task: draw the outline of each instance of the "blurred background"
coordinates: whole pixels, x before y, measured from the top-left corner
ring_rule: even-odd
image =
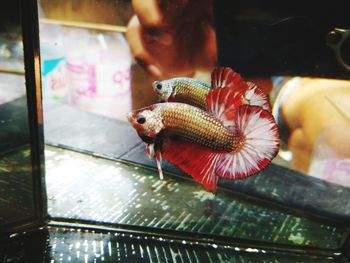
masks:
[[[92,112],[125,121],[125,115],[132,109],[131,72],[133,61],[128,44],[125,38],[126,25],[132,14],[131,1],[39,1],[40,35],[43,89],[44,97]],[[71,22],[66,26],[66,21]]]

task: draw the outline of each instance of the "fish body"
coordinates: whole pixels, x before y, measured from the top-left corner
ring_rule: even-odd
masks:
[[[182,102],[207,110],[206,105],[206,98],[211,89],[222,88],[228,87],[232,89],[241,96],[240,100],[242,105],[246,105],[259,106],[266,110],[271,112],[271,107],[267,97],[258,86],[251,82],[244,82],[239,74],[235,72],[230,68],[224,67],[220,67],[213,70],[211,77],[211,86],[205,83],[191,78],[176,78],[160,81],[155,81],[153,84],[153,88],[158,95],[161,101],[170,102]]]
[[[167,80],[153,82],[153,88],[158,95],[161,101],[170,102],[181,102],[189,104],[200,108],[205,109],[205,99],[210,89],[210,85],[198,80],[191,78],[175,78]]]
[[[196,181],[200,183],[208,190],[215,192],[219,178],[237,179],[244,178],[258,172],[267,166],[277,153],[279,146],[279,134],[278,129],[271,114],[267,111],[258,106],[241,105],[241,95],[228,87],[210,90],[206,96],[206,110],[183,103],[159,103],[130,113],[128,119],[146,145],[147,151],[150,156],[155,156],[160,176],[162,179],[161,161],[163,157],[177,166],[191,176]]]
[[[162,136],[168,138],[180,138],[185,141],[192,143],[197,143],[202,146],[209,148],[213,150],[230,152],[239,145],[240,134],[234,134],[234,132],[225,127],[219,120],[208,113],[196,107],[182,103],[163,103],[153,105],[142,110],[132,114],[129,118],[129,120],[135,119],[136,120],[146,116],[150,116],[149,112],[152,111],[154,113],[153,118],[157,120],[157,124],[151,123],[151,127],[139,128],[137,122],[133,124],[136,130],[139,130],[142,138],[142,134],[152,137],[156,136],[162,132]],[[153,133],[157,129],[157,134]]]

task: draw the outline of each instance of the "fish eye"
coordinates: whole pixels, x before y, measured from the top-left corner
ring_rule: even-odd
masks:
[[[145,117],[141,116],[142,117],[139,117],[135,120],[140,124],[141,124],[145,123],[146,119]]]
[[[162,84],[158,82],[157,84],[156,82],[156,88],[159,90],[163,89],[162,88]]]

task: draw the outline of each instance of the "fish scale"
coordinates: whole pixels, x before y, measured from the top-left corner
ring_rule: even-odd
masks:
[[[181,79],[180,79],[176,81],[174,93],[173,98],[174,100],[183,102],[200,108],[205,109],[205,104],[203,103],[210,89],[211,88],[205,85],[201,82],[194,80],[190,80],[186,79],[186,81],[181,81]]]
[[[238,144],[236,143],[240,138],[231,131],[222,125],[221,122],[207,113],[195,107],[186,104],[176,103],[170,103],[167,105],[162,107],[160,111],[166,131],[171,135],[178,135],[192,142],[198,143],[203,146],[216,150],[229,152],[235,150],[234,146]]]

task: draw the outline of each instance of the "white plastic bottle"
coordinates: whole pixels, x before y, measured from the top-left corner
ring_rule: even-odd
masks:
[[[91,31],[80,29],[71,29],[68,39],[69,40],[66,63],[70,93],[69,99],[70,103],[85,110],[117,119],[124,120],[126,115],[131,109],[130,66],[131,68],[131,54],[127,43],[122,33],[114,32],[109,32]]]

